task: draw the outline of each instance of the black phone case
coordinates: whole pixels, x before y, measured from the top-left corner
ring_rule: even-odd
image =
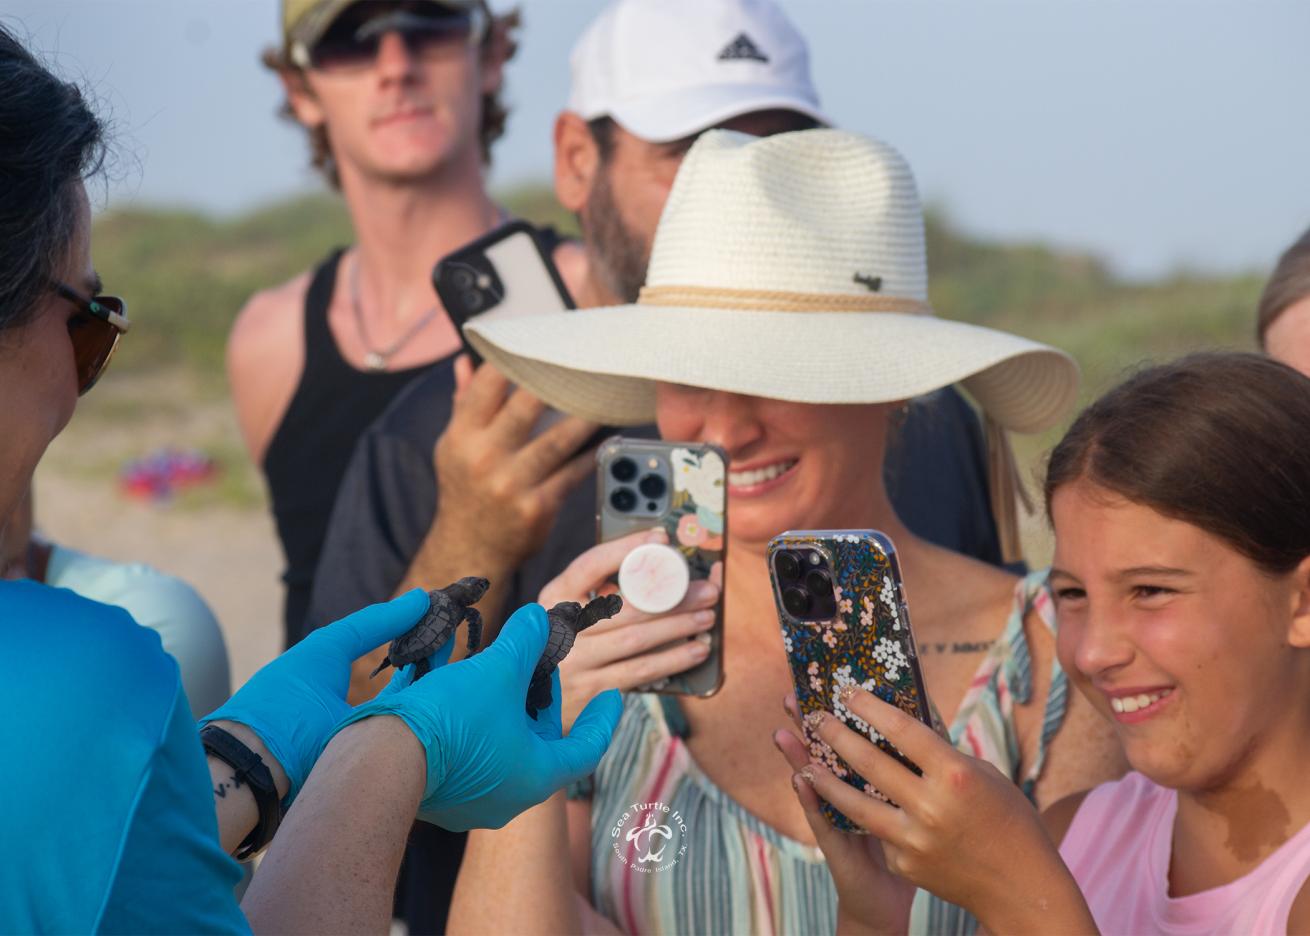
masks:
[[[542,265],[564,307],[572,310],[576,306],[535,227],[526,221],[514,219],[440,259],[432,270],[432,284],[447,314],[458,329],[464,349],[476,366],[483,361],[464,335],[463,327],[468,321],[493,310],[505,295],[505,286],[501,273],[487,255],[488,249],[512,237],[524,234],[529,236]]]

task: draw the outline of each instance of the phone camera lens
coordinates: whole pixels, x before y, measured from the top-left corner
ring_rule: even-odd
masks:
[[[625,483],[630,482],[635,479],[638,472],[637,464],[630,458],[622,457],[613,461],[610,466],[610,471],[611,475],[615,480]]]
[[[775,569],[779,578],[786,580],[798,580],[801,572],[801,562],[794,553],[787,551],[781,551],[775,555]]]
[[[466,268],[460,267],[455,270],[451,278],[455,287],[459,289],[471,289],[475,284],[475,278],[472,272]]]
[[[794,617],[801,618],[805,617],[810,611],[812,602],[809,594],[800,588],[793,586],[789,586],[783,590],[782,594],[784,607],[788,613]]]
[[[483,299],[482,294],[474,289],[467,289],[461,292],[460,300],[466,310],[471,311],[475,311],[481,308],[483,304]]]
[[[617,488],[610,494],[610,504],[617,511],[626,513],[631,511],[637,506],[637,496],[630,488]]]
[[[834,592],[830,576],[825,572],[818,570],[812,570],[805,575],[805,586],[810,592],[819,597],[831,596]]]
[[[639,484],[639,489],[646,498],[654,500],[662,497],[667,489],[666,483],[662,477],[652,474],[648,474],[642,478]]]

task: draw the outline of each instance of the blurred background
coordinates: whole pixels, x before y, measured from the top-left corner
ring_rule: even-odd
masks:
[[[1135,363],[1207,346],[1251,347],[1256,297],[1278,253],[1310,222],[1310,128],[1303,97],[1310,84],[1310,3],[1298,2],[1079,2],[874,2],[870,0],[781,0],[808,40],[824,108],[839,125],[888,139],[907,155],[929,205],[930,292],[939,314],[1006,328],[1065,348],[1081,362],[1088,399]],[[110,179],[96,191],[95,260],[109,290],[128,298],[134,327],[109,373],[43,462],[36,488],[38,521],[54,538],[94,552],[146,561],[192,581],[215,608],[228,634],[235,686],[275,651],[280,631],[280,558],[260,480],[241,448],[223,374],[223,347],[232,320],[250,293],[299,273],[352,235],[343,208],[310,171],[302,134],[276,116],[281,88],[257,59],[279,36],[277,0],[0,0],[0,18],[67,76],[84,82],[113,118],[117,147]],[[569,49],[602,0],[524,0],[520,53],[508,68],[509,132],[495,148],[492,185],[512,211],[569,227],[549,191],[551,123],[567,97]],[[216,468],[206,483],[173,492],[132,492],[123,471],[166,446],[197,450]],[[1031,481],[1055,433],[1019,446]],[[1047,559],[1040,519],[1028,530],[1031,561]]]

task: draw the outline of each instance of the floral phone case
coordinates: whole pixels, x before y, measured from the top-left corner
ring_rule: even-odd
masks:
[[[598,541],[603,542],[662,525],[668,534],[670,544],[686,559],[692,581],[706,579],[725,556],[726,498],[726,455],[716,446],[699,443],[684,443],[613,436],[601,444],[597,453],[597,513]],[[666,473],[669,489],[655,513],[626,514],[615,510],[609,496],[612,490],[611,465],[624,457],[653,472]],[[692,669],[637,688],[641,691],[709,697],[720,688],[723,677],[723,595],[715,609],[715,624],[708,634],[711,642],[709,657]]]
[[[854,730],[867,736],[882,749],[918,772],[917,768],[873,728],[841,704],[838,693],[849,683],[860,687],[893,704],[931,727],[933,723],[908,617],[894,546],[884,534],[872,530],[789,531],[774,538],[768,546],[768,562],[784,644],[791,666],[800,715],[826,709]],[[800,620],[785,607],[777,557],[784,550],[803,556],[814,550],[826,560],[835,594],[835,613],[830,620]],[[855,789],[886,799],[807,728],[804,733],[812,756]],[[863,831],[844,815],[825,802],[821,807],[832,826],[845,831]]]

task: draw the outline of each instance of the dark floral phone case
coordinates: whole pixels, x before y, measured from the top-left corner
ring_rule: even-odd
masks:
[[[918,773],[915,767],[879,733],[843,705],[838,696],[844,686],[852,684],[873,693],[931,727],[933,723],[903,597],[900,575],[893,545],[884,534],[871,530],[790,531],[772,539],[768,549],[768,564],[785,647],[790,662],[800,716],[825,709]],[[813,548],[826,557],[835,589],[837,616],[824,622],[795,619],[785,608],[774,559],[779,550]],[[825,743],[805,729],[804,734],[812,757],[857,790],[887,800]],[[864,831],[826,802],[821,806],[831,825],[845,832]]]
[[[715,566],[723,561],[725,550],[727,459],[721,448],[709,444],[676,442],[615,436],[602,443],[597,453],[598,470],[603,474],[610,462],[625,455],[639,460],[656,458],[669,467],[670,494],[666,511],[655,517],[623,517],[605,508],[603,483],[597,482],[598,539],[602,543],[644,529],[665,528],[671,545],[686,558],[692,582],[709,578]],[[637,688],[641,691],[709,697],[721,686],[723,674],[722,646],[723,602],[722,594],[715,609],[716,621],[710,633],[710,654],[702,663],[689,670]]]

